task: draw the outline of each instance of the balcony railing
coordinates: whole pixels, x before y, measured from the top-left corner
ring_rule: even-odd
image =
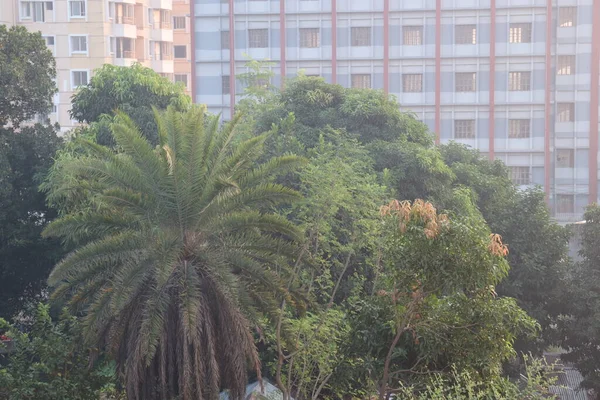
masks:
[[[151,60],[171,60],[173,59],[173,55],[171,54],[154,54],[150,56]]]
[[[135,51],[131,50],[125,50],[116,53],[116,58],[121,59],[131,59],[136,58],[135,53]]]
[[[171,22],[169,21],[161,21],[159,27],[159,29],[170,29],[171,27]]]
[[[135,24],[134,17],[126,16],[118,16],[115,18],[115,22],[118,24],[124,24],[133,25]]]

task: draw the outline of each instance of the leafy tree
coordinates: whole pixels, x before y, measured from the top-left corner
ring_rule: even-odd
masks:
[[[64,170],[86,186],[89,195],[81,201],[81,207],[56,220],[45,229],[45,236],[58,236],[77,247],[55,267],[49,278],[55,299],[66,298],[72,306],[84,314],[84,335],[88,343],[110,350],[117,360],[130,399],[152,399],[179,396],[182,400],[216,398],[221,389],[228,388],[233,399],[242,398],[247,380],[247,365],[260,369],[249,321],[257,305],[264,307],[275,294],[287,295],[282,283],[286,258],[296,252],[295,241],[301,236],[298,230],[284,218],[271,212],[269,206],[289,202],[299,197],[297,192],[272,182],[274,174],[292,170],[302,161],[294,156],[276,158],[258,164],[266,134],[236,144],[236,120],[220,129],[216,117],[205,121],[203,109],[196,108],[181,114],[171,108],[164,114],[157,114],[159,146],[152,146],[129,117],[119,113],[112,131],[121,153],[88,141],[82,141],[88,154],[65,161]],[[60,183],[49,191],[61,191]]]
[[[40,303],[27,318],[26,334],[21,331],[25,328],[9,324],[0,318],[0,332],[11,340],[4,345],[0,344],[0,398],[8,400],[35,400],[39,399],[56,400],[86,400],[98,398],[102,395],[107,399],[116,399],[118,394],[116,390],[116,373],[113,362],[109,360],[97,360],[90,369],[88,353],[93,349],[86,348],[79,339],[80,324],[76,318],[64,312],[58,321],[53,321],[50,316],[49,306]]]
[[[549,386],[555,382],[556,378],[551,378],[552,368],[538,359],[531,359],[525,356],[526,362],[525,372],[516,383],[504,378],[497,378],[490,381],[483,381],[475,375],[466,371],[458,372],[454,367],[449,375],[435,374],[424,388],[404,387],[396,394],[397,398],[404,400],[479,400],[508,399],[549,400],[557,398],[549,392]]]
[[[575,264],[569,275],[563,301],[567,308],[565,314],[560,320],[560,328],[562,339],[562,347],[567,350],[567,354],[563,355],[563,359],[574,364],[584,377],[582,387],[594,390],[594,399],[600,399],[600,327],[598,323],[600,316],[600,207],[595,204],[589,206],[584,215],[585,223],[581,228],[581,248],[580,253],[582,260]]]
[[[38,191],[38,185],[52,163],[55,152],[61,145],[61,139],[57,136],[55,127],[38,125],[24,127],[18,132],[8,128],[0,129],[0,317],[10,318],[20,310],[26,302],[40,296],[49,272],[54,264],[63,255],[59,241],[41,238],[41,233],[46,224],[55,217],[55,211],[46,205],[44,195]]]
[[[22,26],[14,26],[10,28],[4,25],[0,25],[0,128],[8,124],[18,128],[21,122],[31,119],[37,114],[42,114],[50,110],[53,96],[57,90],[54,81],[56,74],[55,60],[46,45],[39,32],[32,33]]]
[[[136,63],[130,67],[122,67],[106,64],[97,70],[87,86],[80,87],[72,99],[71,117],[80,122],[91,124],[98,143],[104,145],[115,145],[111,134],[110,125],[117,110],[123,111],[131,117],[145,136],[154,144],[158,143],[157,132],[152,108],[165,109],[169,106],[175,107],[179,112],[188,108],[191,102],[182,85],[174,84],[151,69]]]
[[[475,202],[491,230],[501,235],[504,243],[508,245],[509,251],[507,259],[511,268],[507,278],[498,286],[498,294],[516,298],[519,304],[542,325],[542,335],[536,340],[522,338],[518,343],[519,350],[540,355],[546,347],[557,343],[557,332],[553,327],[558,316],[564,312],[564,307],[560,298],[568,264],[568,229],[559,225],[551,220],[543,191],[539,188],[519,191],[509,179],[507,168],[499,161],[490,161],[475,150],[459,144],[453,143],[441,147],[441,154],[456,178],[454,185],[461,185],[471,188],[475,196]],[[442,204],[448,201],[448,196],[438,196]]]
[[[369,352],[376,352],[375,372],[379,377],[378,390],[381,400],[395,391],[395,382],[406,382],[428,371],[444,371],[453,364],[461,370],[471,370],[486,378],[500,377],[502,362],[515,355],[512,345],[518,333],[535,332],[536,323],[518,307],[513,299],[496,297],[494,288],[508,273],[508,265],[504,257],[507,251],[497,235],[491,235],[483,221],[466,197],[462,214],[449,218],[444,214],[438,214],[432,204],[421,200],[400,202],[395,201],[382,208],[385,225],[385,239],[381,276],[376,287],[376,295],[371,299],[365,298],[385,308],[378,314],[385,317],[386,330],[379,331],[381,324],[370,324],[371,315],[358,313],[357,317],[368,322],[355,324],[364,334],[381,335]]]

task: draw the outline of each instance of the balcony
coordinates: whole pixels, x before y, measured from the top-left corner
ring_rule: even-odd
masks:
[[[162,25],[163,24],[154,24],[151,31],[150,36],[150,40],[164,42],[173,42],[173,31],[169,28],[165,28],[166,24]],[[168,25],[170,26],[170,22]]]
[[[134,25],[135,21],[134,22],[134,17],[128,16],[116,16],[115,21],[116,25],[117,24]]]

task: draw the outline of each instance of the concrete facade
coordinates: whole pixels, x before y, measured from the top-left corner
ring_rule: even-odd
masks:
[[[189,56],[190,37],[189,30],[189,0],[155,0],[49,0],[42,1],[0,0],[0,23],[10,25],[16,24],[25,26],[29,31],[40,31],[55,56],[57,67],[57,86],[59,91],[54,100],[54,108],[48,116],[52,122],[59,122],[62,131],[67,131],[78,124],[69,117],[71,97],[79,85],[88,83],[96,69],[106,63],[127,67],[137,61],[173,81],[183,81],[178,71],[184,70],[188,75],[191,67]],[[188,50],[183,58],[175,58],[181,54],[177,41],[181,41]],[[173,12],[174,6],[178,17],[183,15],[185,28],[180,29],[181,19],[175,19]],[[191,80],[188,76],[184,83],[189,89]],[[177,30],[173,25],[177,23]]]
[[[544,186],[553,214],[558,220],[566,222],[580,219],[584,206],[598,199],[598,69],[600,54],[600,1],[590,0],[193,0],[194,4],[194,101],[208,105],[209,112],[222,112],[225,119],[230,118],[233,106],[243,89],[234,76],[245,72],[246,55],[258,60],[269,59],[274,63],[275,85],[281,84],[279,76],[294,77],[302,69],[306,75],[320,75],[327,81],[349,87],[367,87],[383,90],[397,97],[402,108],[416,113],[442,143],[454,140],[467,144],[494,158],[503,160],[510,168],[514,180],[523,187],[538,185]]]

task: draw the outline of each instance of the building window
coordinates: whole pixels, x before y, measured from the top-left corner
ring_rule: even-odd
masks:
[[[469,45],[477,43],[477,30],[476,25],[472,24],[467,25],[457,25],[455,28],[455,43],[458,44],[469,44]]]
[[[419,93],[423,91],[423,83],[422,85],[423,78],[423,74],[403,74],[402,78],[403,80],[403,92],[412,93]]]
[[[73,90],[80,86],[83,86],[88,84],[88,71],[75,70],[71,72],[71,81],[72,85],[71,86]]]
[[[249,39],[249,48],[268,48],[268,29],[248,29]]]
[[[352,74],[351,77],[351,84],[352,88],[365,89],[371,88],[371,75],[369,74]]]
[[[362,46],[371,46],[371,27],[351,27],[351,44],[353,47]]]
[[[509,132],[508,134],[509,138],[530,138],[530,119],[509,119]]]
[[[71,36],[70,39],[70,49],[72,54],[83,54],[88,52],[87,41],[87,36]]]
[[[574,149],[556,149],[556,168],[574,168]]]
[[[532,30],[531,23],[511,23],[509,30],[509,43],[531,43],[531,34]]]
[[[32,5],[32,3],[28,2],[21,2],[21,19],[31,19],[32,15],[31,11]]]
[[[403,26],[403,45],[423,45],[423,26]]]
[[[529,91],[531,88],[531,72],[509,72],[509,91]]]
[[[230,32],[228,31],[221,31],[221,48],[222,50],[226,50],[230,49]]]
[[[557,62],[557,75],[573,75],[575,72],[575,55],[559,55]]]
[[[161,10],[160,13],[160,29],[171,29],[171,14],[170,10]]]
[[[21,19],[31,19],[35,22],[45,22],[45,14],[46,2],[21,2]],[[52,10],[52,5],[47,9]]]
[[[570,194],[556,194],[556,207],[557,213],[562,214],[567,214],[574,213],[574,195]]]
[[[571,27],[576,26],[577,20],[577,7],[559,7],[559,27]]]
[[[176,83],[180,82],[183,83],[184,87],[188,88],[188,78],[187,74],[175,74],[174,77],[174,82]]]
[[[531,178],[530,167],[526,166],[512,166],[508,168],[510,172],[510,177],[512,181],[515,185],[531,185]]]
[[[300,28],[300,48],[316,48],[320,46],[319,40],[319,36],[320,32],[319,28]]]
[[[222,76],[222,94],[225,95],[230,94],[230,76]]]
[[[174,53],[174,58],[179,59],[185,59],[187,56],[187,47],[184,45],[175,45],[174,47],[173,45]]]
[[[185,16],[177,16],[173,17],[173,29],[176,30],[185,30],[186,28],[186,20]]]
[[[53,36],[43,36],[43,40],[44,39],[47,46],[54,46],[55,42],[55,37]]]
[[[557,106],[557,122],[573,122],[574,120],[574,103],[558,103]]]
[[[69,16],[72,18],[82,18],[86,16],[86,12],[85,1],[81,0],[69,0]]]
[[[475,139],[475,120],[470,119],[468,120],[454,120],[454,137],[457,139]]]
[[[455,92],[474,92],[476,89],[476,73],[472,72],[465,73],[455,73]]]

